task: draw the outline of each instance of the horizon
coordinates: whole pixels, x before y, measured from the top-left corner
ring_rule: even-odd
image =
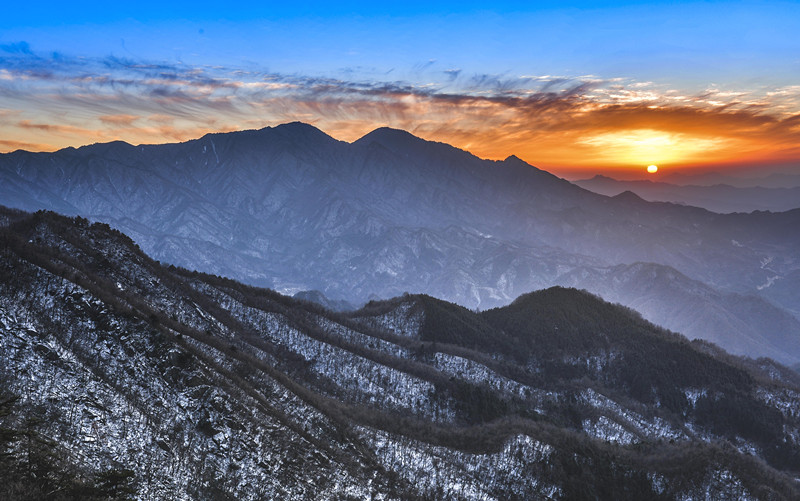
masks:
[[[580,2],[548,8],[503,1],[489,9],[476,3],[410,4],[401,8],[356,2],[298,7],[239,5],[220,13],[212,4],[180,2],[168,8],[146,1],[134,7],[95,8],[93,1],[44,9],[22,6],[0,21],[0,151],[45,151],[120,140],[133,144],[157,144],[188,140],[208,133],[260,128],[298,120],[316,126],[335,138],[350,142],[383,125],[401,129],[427,140],[445,142],[486,159],[501,160],[513,154],[539,168],[573,181],[599,174],[621,179],[659,179],[671,174],[715,171],[755,178],[775,172],[800,172],[800,86],[796,86],[800,48],[800,5],[790,2]],[[644,171],[651,163],[660,167],[654,175]]]
[[[712,166],[707,169],[695,169],[666,172],[662,170],[656,173],[643,174],[639,172],[622,169],[604,169],[602,173],[594,169],[568,169],[563,172],[543,168],[525,160],[514,153],[509,154],[502,158],[493,158],[481,157],[473,152],[445,142],[426,139],[406,130],[387,126],[379,126],[352,140],[340,139],[313,124],[300,121],[292,121],[256,128],[225,131],[213,131],[180,141],[168,141],[157,143],[132,143],[123,139],[119,139],[67,146],[53,150],[32,151],[20,148],[12,151],[0,152],[0,156],[19,152],[34,153],[52,153],[72,149],[78,149],[117,142],[121,142],[133,147],[178,144],[199,140],[207,135],[220,134],[233,134],[241,132],[266,130],[297,123],[313,127],[334,140],[352,144],[377,130],[386,128],[406,132],[420,140],[432,142],[441,142],[460,149],[483,160],[502,161],[512,157],[516,157],[534,168],[548,172],[571,182],[582,181],[597,177],[601,177],[621,181],[630,181],[639,180],[668,183],[676,178],[689,180],[706,176],[729,176],[735,178],[756,180],[763,179],[776,174],[800,175],[800,167],[792,165],[776,165],[769,169],[754,170],[739,166]]]

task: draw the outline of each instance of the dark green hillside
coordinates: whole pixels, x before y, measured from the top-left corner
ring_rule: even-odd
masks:
[[[587,292],[558,287],[522,295],[509,306],[490,310],[480,314],[480,320],[502,332],[504,337],[514,340],[516,352],[543,363],[560,361],[574,365],[585,364],[586,358],[599,357],[610,365],[602,376],[609,384],[626,386],[635,398],[650,403],[653,396],[667,397],[674,387],[704,387],[716,390],[733,389],[746,392],[752,388],[752,377],[742,369],[732,366],[694,348],[684,337],[666,331],[644,320],[634,311],[625,307],[610,304]],[[588,368],[581,375],[592,376],[592,371]],[[655,389],[655,395],[650,395],[650,389]]]
[[[740,364],[733,365],[698,349],[681,336],[667,332],[645,321],[629,308],[609,304],[586,292],[557,287],[521,296],[509,306],[481,313],[482,319],[519,343],[517,349],[539,363],[548,378],[570,378],[585,377],[600,382],[610,390],[620,392],[642,403],[663,408],[679,416],[692,416],[701,427],[731,440],[741,437],[759,444],[764,449],[766,458],[770,463],[794,469],[800,468],[800,460],[793,440],[787,443],[782,436],[784,416],[762,402],[755,393],[754,377]],[[707,393],[692,404],[685,398],[685,390],[701,388]],[[593,357],[600,361],[603,370],[591,370],[585,360]]]
[[[487,323],[473,312],[461,306],[424,295],[414,296],[418,306],[424,310],[423,324],[420,331],[420,336],[423,341],[439,343],[446,343],[486,352],[510,355],[514,353],[514,346],[507,337]]]
[[[479,313],[425,295],[405,296],[402,300],[413,302],[412,309],[425,312],[418,336],[434,351],[453,351],[452,345],[468,350],[464,354],[476,358],[488,353],[502,359],[493,366],[499,371],[517,380],[548,388],[562,388],[570,392],[589,383],[603,393],[633,400],[649,407],[667,419],[678,421],[689,417],[700,429],[730,440],[746,439],[762,447],[766,461],[783,468],[800,469],[800,459],[794,439],[784,437],[782,430],[786,421],[781,413],[765,404],[756,393],[755,375],[746,367],[753,365],[688,341],[684,337],[653,325],[629,308],[610,304],[587,292],[558,287],[522,295],[508,306]],[[456,393],[473,415],[497,416],[525,414],[519,405],[487,398],[491,395],[479,388],[472,388],[469,399],[463,390]],[[578,402],[550,410],[549,416],[556,422],[579,427],[588,409]],[[400,305],[400,298],[379,304],[374,303],[360,314],[380,314]],[[686,397],[686,391],[702,390],[703,394],[692,403]],[[482,405],[491,411],[478,412]]]

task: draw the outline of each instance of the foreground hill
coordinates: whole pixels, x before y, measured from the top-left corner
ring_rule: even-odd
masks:
[[[374,295],[386,299],[408,291],[426,293],[473,308],[485,309],[507,304],[522,293],[559,284],[575,285],[633,307],[625,291],[596,286],[593,277],[621,264],[655,263],[702,284],[711,291],[701,299],[707,308],[683,309],[670,289],[649,291],[665,311],[683,311],[681,316],[645,313],[649,319],[694,338],[710,339],[739,354],[781,356],[784,363],[800,363],[800,261],[800,212],[719,215],[693,207],[646,202],[629,192],[611,198],[591,193],[512,157],[500,162],[483,160],[449,145],[425,141],[399,130],[381,128],[352,143],[339,142],[307,124],[294,123],[258,130],[209,135],[186,143],[136,146],[118,142],[47,153],[16,152],[0,156],[0,203],[27,210],[47,209],[106,222],[130,235],[148,254],[162,261],[292,293],[317,289],[329,298],[361,304]],[[749,324],[730,322],[738,313],[725,298],[732,294],[757,297],[770,304],[759,308],[762,316]]]
[[[226,279],[161,265],[144,255],[131,240],[106,225],[44,213],[1,212],[0,224],[0,498],[275,499],[553,499],[795,499],[800,493],[794,478],[800,470],[800,390],[795,374],[769,360],[734,359],[712,345],[694,343],[650,324],[631,311],[575,289],[554,288],[521,296],[508,306],[479,313],[425,295],[407,295],[344,314]]]

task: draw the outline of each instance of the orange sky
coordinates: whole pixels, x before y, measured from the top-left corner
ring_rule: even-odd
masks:
[[[501,159],[513,154],[541,168],[571,177],[593,172],[618,173],[638,173],[651,164],[659,165],[662,173],[679,170],[731,166],[755,166],[800,160],[800,115],[782,118],[755,110],[746,110],[648,105],[612,105],[558,104],[549,109],[493,103],[461,103],[456,109],[427,102],[417,112],[425,120],[415,120],[413,110],[406,110],[386,124],[406,129],[423,138],[450,143],[485,158]],[[317,124],[339,139],[352,141],[375,126],[368,118],[340,123],[319,120]]]
[[[184,141],[212,132],[259,128],[297,120],[311,123],[339,140],[352,141],[380,126],[402,128],[422,138],[449,143],[484,158],[501,159],[513,154],[532,164],[571,179],[600,173],[620,177],[646,177],[646,165],[657,164],[661,175],[682,170],[736,165],[757,168],[779,163],[800,164],[800,86],[734,92],[713,87],[691,95],[653,84],[632,81],[541,77],[512,78],[497,90],[497,83],[485,89],[373,82],[367,83],[272,74],[248,78],[231,72],[174,66],[170,78],[156,78],[147,67],[127,65],[109,69],[107,64],[95,74],[68,72],[60,74],[0,69],[0,82],[7,90],[0,99],[0,151],[26,150],[43,151],[119,139],[134,144]]]

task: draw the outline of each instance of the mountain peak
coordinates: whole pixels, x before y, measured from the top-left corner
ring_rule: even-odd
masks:
[[[584,290],[577,289],[572,287],[554,286],[545,289],[534,291],[520,295],[507,306],[499,309],[505,308],[510,310],[519,309],[541,308],[544,305],[555,306],[559,308],[566,307],[571,304],[586,303],[584,302],[598,303],[603,301],[599,297]]]
[[[368,133],[357,140],[352,144],[368,144],[375,142],[387,147],[394,147],[407,145],[411,142],[425,141],[405,130],[388,127],[380,127]]]
[[[263,128],[229,132],[219,132],[206,134],[200,139],[218,139],[229,138],[246,139],[259,141],[264,139],[277,138],[293,141],[297,141],[309,144],[319,143],[321,141],[336,141],[332,137],[311,124],[295,121],[273,126],[268,126]]]
[[[77,148],[58,150],[62,152],[77,152],[82,155],[104,155],[125,154],[136,147],[122,140],[115,140],[110,142],[100,143],[95,143]]]
[[[270,128],[276,131],[291,132],[291,133],[320,134],[326,134],[321,130],[313,125],[299,121],[294,121],[277,125]],[[260,130],[270,129],[269,127]]]
[[[611,198],[618,201],[627,202],[645,202],[645,200],[640,197],[635,193],[629,190],[626,190]]]

